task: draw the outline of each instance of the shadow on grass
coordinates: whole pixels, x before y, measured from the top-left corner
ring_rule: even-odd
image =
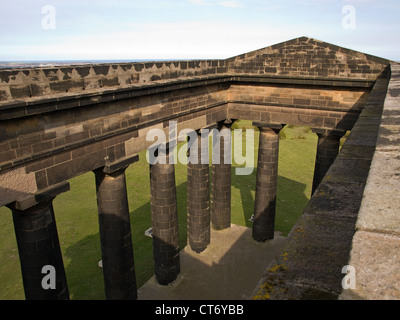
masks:
[[[279,231],[286,235],[288,234],[304,210],[309,200],[305,193],[307,186],[304,184],[287,178],[282,176],[278,176],[277,202],[276,205],[276,221],[275,230]],[[251,175],[245,176],[236,176],[234,172],[234,168],[232,168],[232,187],[239,191],[240,197],[236,198],[234,194],[232,198],[232,211],[236,209],[242,211],[244,221],[246,227],[251,228],[253,224],[250,220],[254,212],[254,208],[256,177],[256,169]]]

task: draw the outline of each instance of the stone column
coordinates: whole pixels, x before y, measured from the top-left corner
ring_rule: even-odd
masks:
[[[35,195],[26,197],[8,206],[12,211],[16,237],[20,260],[25,296],[27,300],[69,300],[69,294],[57,230],[52,202],[57,195],[61,193],[69,190],[69,184],[65,182],[49,188]]]
[[[313,180],[312,193],[313,194],[326,174],[328,170],[336,158],[338,154],[340,145],[340,139],[345,135],[345,131],[336,130],[320,129],[313,129],[313,132],[317,134],[318,138],[317,151],[316,156],[314,176]]]
[[[196,159],[197,157],[197,164],[189,162],[187,166],[187,224],[188,242],[192,250],[199,253],[206,249],[210,242],[210,207],[209,184],[209,164],[201,164],[201,154],[208,154],[208,143],[202,144],[200,133],[202,132],[198,130],[197,143],[198,145]]]
[[[278,172],[279,138],[279,133],[282,128],[282,124],[273,124],[253,123],[253,125],[259,127],[260,131],[259,143],[258,160],[256,179],[255,204],[254,211],[254,217],[252,234],[254,239],[261,242],[274,238],[275,216]]]
[[[104,283],[106,299],[113,300],[120,300],[137,299],[137,293],[131,232],[129,212],[126,184],[125,171],[129,164],[138,161],[138,156],[95,170],[95,174],[97,198],[102,258]]]
[[[215,163],[214,150],[213,151],[211,186],[211,224],[214,230],[222,230],[230,227],[231,223],[231,158],[228,164],[226,163],[224,158],[225,148],[232,148],[224,140],[221,136],[219,147],[220,154],[219,155],[219,164]],[[227,120],[218,124],[219,133],[220,132],[225,129],[230,129],[233,121]],[[228,151],[229,155],[231,150]]]
[[[154,270],[157,281],[162,285],[168,285],[176,279],[180,271],[179,245],[178,226],[178,219],[174,164],[168,162],[168,146],[165,145],[158,148],[159,155],[164,154],[167,159],[167,164],[162,164],[158,163],[150,164],[151,209],[152,223]]]

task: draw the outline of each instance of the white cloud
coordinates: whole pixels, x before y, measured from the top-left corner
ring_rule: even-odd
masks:
[[[197,5],[210,6],[221,6],[227,8],[240,8],[244,6],[238,1],[236,0],[230,0],[215,2],[216,1],[197,0],[189,0],[189,2],[190,2]]]
[[[226,58],[261,48],[296,37],[295,31],[278,28],[270,28],[264,24],[244,24],[217,22],[193,21],[189,22],[181,22],[150,24],[135,24],[123,32],[112,32],[101,34],[67,36],[59,37],[53,41],[41,45],[36,43],[15,45],[4,47],[0,46],[0,61],[7,52],[16,52],[21,54],[18,60],[31,59],[53,60],[88,59],[211,59]]]
[[[318,6],[327,4],[336,2],[334,1],[336,0],[296,0],[295,2],[298,4],[305,6]]]
[[[378,0],[341,0],[344,2],[357,3],[362,3],[360,4],[367,3],[375,2]]]
[[[233,8],[239,8],[243,6],[238,2],[239,1],[233,0],[231,1],[226,1],[218,2],[218,4],[224,7]]]
[[[190,2],[197,5],[206,5],[210,6],[215,5],[212,2],[203,0],[189,0],[189,2]]]
[[[189,0],[180,2],[172,0],[129,1],[129,10],[107,8],[103,10],[97,6],[87,11],[92,0],[80,0],[84,9],[80,8],[76,2],[71,2],[71,6],[67,6],[67,0],[57,0],[57,30],[42,30],[41,25],[41,5],[31,12],[33,3],[19,15],[17,8],[0,11],[0,60],[30,59],[187,59],[224,58],[251,51],[304,35],[365,52],[398,60],[399,45],[399,26],[396,14],[398,10],[398,0],[375,2],[374,6],[364,6],[365,19],[358,15],[357,29],[352,32],[341,28],[342,15],[339,6],[350,2],[358,3],[357,8],[362,2],[375,0],[344,0],[334,3],[335,10],[326,10],[326,18],[321,22],[323,15],[310,6],[305,7],[298,4],[328,4],[333,0],[283,0],[276,2],[264,0]],[[3,0],[9,3],[26,3],[22,0]],[[212,15],[208,15],[198,9],[212,9]],[[112,5],[106,0],[99,0],[102,5]],[[378,9],[384,6],[393,6],[392,10]],[[128,0],[116,0],[116,3],[128,3]],[[240,5],[245,6],[246,10],[237,9]],[[371,14],[375,14],[374,19],[368,19]],[[180,4],[174,7],[171,3]]]

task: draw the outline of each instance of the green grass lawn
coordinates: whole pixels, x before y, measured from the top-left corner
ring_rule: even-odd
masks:
[[[98,266],[101,257],[94,174],[90,172],[70,180],[71,190],[57,197],[54,202],[54,209],[71,299],[104,299],[104,292],[102,270]],[[317,137],[307,127],[284,127],[281,133],[279,160],[279,168],[276,221],[276,230],[287,235],[304,209],[310,197],[315,157]],[[136,273],[139,288],[153,275],[152,240],[144,235],[144,231],[151,226],[150,201],[149,168],[144,151],[140,155],[140,161],[129,167],[126,172]],[[16,242],[10,209],[2,207],[0,213],[0,299],[24,299],[23,288]],[[256,168],[251,175],[241,176],[235,175],[235,163],[232,167],[232,223],[249,227],[253,224],[249,220],[253,212],[254,207]],[[175,168],[178,204],[180,247],[186,246],[186,176],[187,170],[185,165],[177,164]],[[251,123],[247,121],[238,121],[234,128],[251,128]],[[254,159],[257,164],[258,134],[257,130],[254,141],[256,153]]]

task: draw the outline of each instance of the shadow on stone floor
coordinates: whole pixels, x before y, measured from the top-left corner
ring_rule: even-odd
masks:
[[[251,229],[243,226],[232,225],[231,228],[220,231],[211,230],[211,242],[208,248],[200,254],[195,253],[187,246],[180,253],[181,272],[173,283],[167,286],[162,286],[158,284],[154,276],[138,290],[138,296],[140,300],[243,300],[250,299],[259,280],[265,272],[265,268],[272,259],[280,250],[286,238],[275,232],[275,238],[264,243],[259,243],[253,240],[251,234]]]

